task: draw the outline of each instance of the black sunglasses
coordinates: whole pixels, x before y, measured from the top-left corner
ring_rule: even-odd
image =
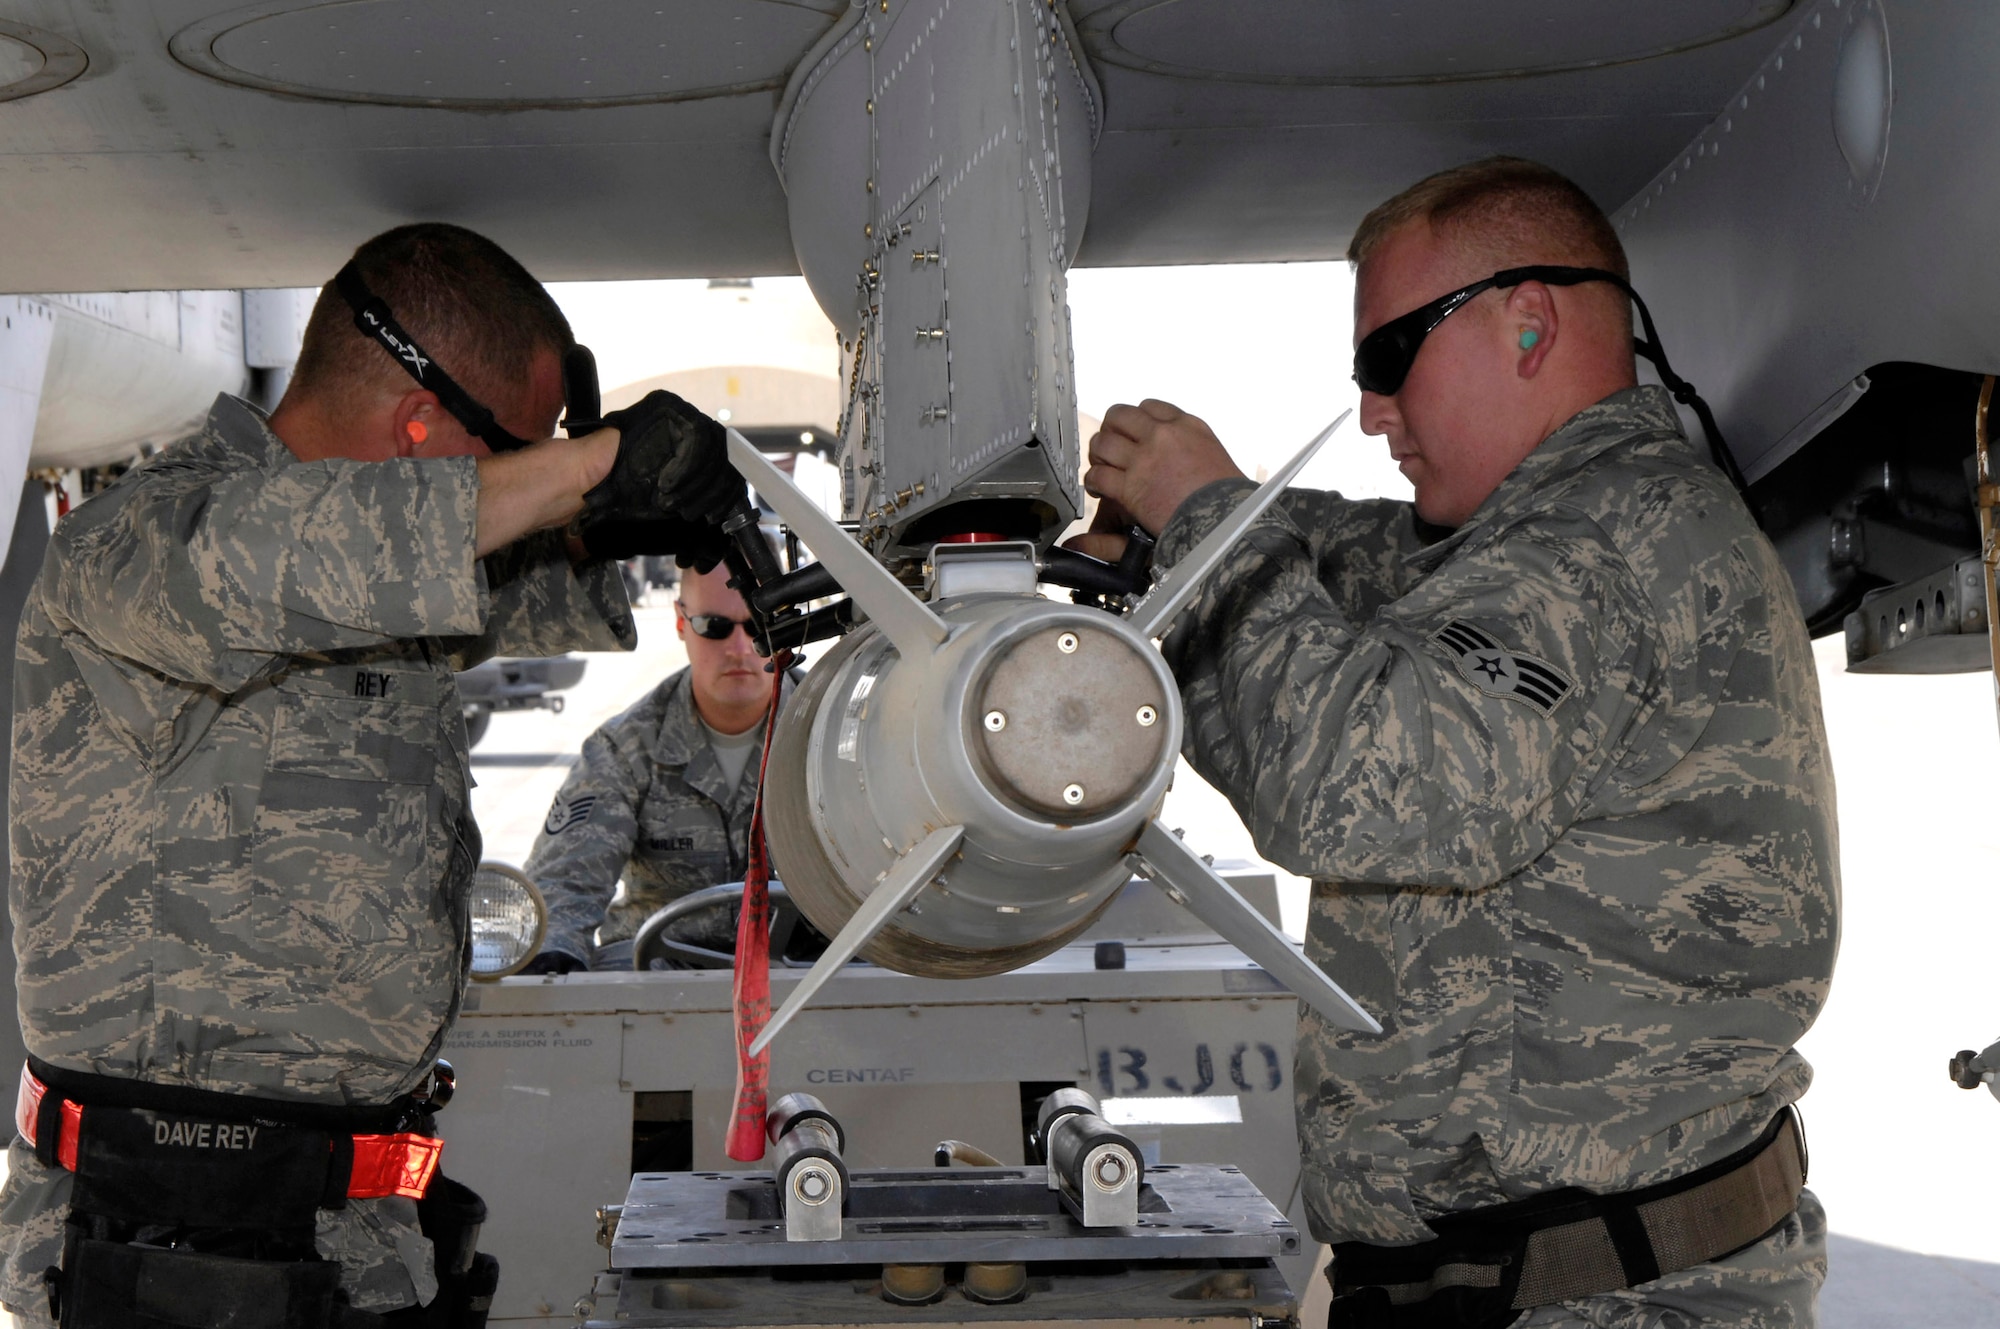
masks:
[[[739,626],[754,639],[755,635],[754,620],[749,618],[737,619],[722,615],[689,613],[682,605],[681,612],[692,631],[698,636],[709,640],[720,641],[728,639]]]
[[[1549,285],[1571,285],[1595,281],[1611,282],[1637,301],[1638,297],[1626,281],[1608,270],[1570,266],[1536,265],[1505,270],[1440,297],[1378,327],[1356,346],[1353,359],[1353,380],[1366,392],[1392,397],[1400,390],[1426,337],[1451,314],[1478,295],[1490,289],[1506,289],[1534,279]]]
[[[493,412],[462,388],[396,320],[384,301],[369,288],[351,260],[334,276],[332,284],[352,310],[356,327],[365,335],[379,342],[418,385],[436,395],[441,406],[471,434],[497,453],[528,447],[530,442],[512,434],[498,423]],[[594,358],[588,349],[580,345],[570,348],[564,363],[565,429],[573,437],[598,427],[599,402]]]
[[[1365,392],[1391,397],[1401,390],[1426,337],[1457,309],[1486,290],[1511,288],[1532,280],[1559,287],[1599,281],[1613,284],[1625,293],[1637,308],[1645,335],[1634,340],[1634,351],[1654,365],[1663,384],[1676,400],[1691,407],[1703,427],[1716,463],[1741,492],[1747,485],[1722,439],[1709,408],[1689,383],[1670,368],[1646,303],[1623,277],[1604,269],[1558,265],[1530,265],[1500,271],[1487,278],[1451,292],[1377,327],[1355,346],[1352,379]]]

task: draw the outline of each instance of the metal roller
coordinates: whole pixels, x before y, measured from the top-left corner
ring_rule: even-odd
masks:
[[[1036,1138],[1041,1143],[1046,1161],[1050,1126],[1061,1116],[1073,1113],[1101,1114],[1101,1106],[1097,1098],[1081,1088],[1068,1087],[1054,1091],[1044,1098],[1038,1111]]]
[[[1143,1179],[1143,1163],[1132,1141],[1094,1112],[1064,1112],[1051,1122],[1046,1144],[1049,1172],[1057,1181],[1057,1189],[1085,1227],[1132,1227],[1138,1223],[1138,1202]]]
[[[810,1094],[796,1093],[782,1097],[767,1117],[767,1131],[773,1143],[770,1161],[788,1241],[822,1241],[840,1239],[849,1180],[843,1157],[844,1131],[819,1100]]]
[[[1100,1114],[1100,1103],[1094,1096],[1080,1088],[1071,1087],[1056,1090],[1043,1099],[1038,1111],[1035,1141],[1042,1154],[1044,1163],[1053,1164],[1049,1146],[1052,1125],[1063,1116],[1078,1113]],[[1047,1168],[1048,1187],[1052,1190],[1060,1190],[1056,1169],[1052,1165]]]
[[[767,1138],[775,1144],[798,1126],[809,1120],[823,1121],[832,1128],[836,1141],[836,1148],[844,1151],[845,1145],[844,1129],[820,1100],[812,1093],[794,1092],[781,1096],[769,1109],[767,1115]]]

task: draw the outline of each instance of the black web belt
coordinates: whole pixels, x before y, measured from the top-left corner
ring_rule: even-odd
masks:
[[[74,1174],[61,1264],[44,1272],[51,1316],[65,1329],[172,1329],[226,1325],[239,1329],[381,1329],[390,1324],[419,1323],[432,1329],[481,1329],[498,1279],[498,1262],[476,1249],[487,1206],[473,1191],[436,1171],[440,1150],[431,1112],[449,1098],[449,1071],[434,1072],[423,1098],[408,1094],[385,1105],[348,1106],[216,1092],[67,1070],[28,1058],[16,1125],[44,1163]],[[432,1244],[440,1291],[420,1320],[353,1310],[340,1290],[341,1264],[318,1256],[314,1239],[318,1211],[389,1194],[412,1200],[421,1232]]]
[[[82,1211],[126,1221],[209,1227],[312,1227],[316,1209],[344,1207],[348,1199],[397,1194],[419,1199],[431,1183],[441,1146],[425,1105],[407,1097],[383,1106],[356,1106],[276,1100],[65,1070],[30,1056],[16,1126],[44,1163],[74,1172],[73,1206]]]
[[[1808,1167],[1805,1143],[1795,1110],[1787,1107],[1752,1145],[1721,1161],[1667,1182],[1604,1197],[1572,1188],[1522,1201],[1428,1220],[1437,1239],[1401,1248],[1350,1242],[1332,1246],[1333,1329],[1476,1329],[1509,1324],[1521,1311],[1649,1283],[1664,1275],[1728,1256],[1768,1236],[1795,1210]]]
[[[389,1132],[430,1127],[424,1103],[409,1095],[381,1105],[349,1105],[300,1100],[281,1100],[247,1094],[227,1093],[60,1068],[29,1054],[26,1066],[42,1083],[71,1101],[93,1106],[144,1110],[180,1116],[247,1122],[253,1121],[345,1133]]]

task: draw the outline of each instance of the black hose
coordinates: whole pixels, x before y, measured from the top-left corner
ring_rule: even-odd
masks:
[[[1069,549],[1054,547],[1047,552],[1043,560],[1041,580],[1050,584],[1100,595],[1115,596],[1137,593],[1144,589],[1144,582],[1133,579],[1119,566]]]
[[[815,562],[785,574],[757,587],[747,599],[752,610],[764,614],[771,614],[790,606],[839,593],[843,590],[823,563]]]
[[[854,606],[851,600],[840,600],[834,604],[802,614],[794,614],[772,621],[769,628],[769,642],[772,654],[779,650],[794,649],[816,641],[842,635],[854,625]]]

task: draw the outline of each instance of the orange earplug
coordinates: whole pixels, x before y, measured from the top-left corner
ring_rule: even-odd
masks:
[[[419,421],[410,421],[406,426],[407,435],[413,444],[422,444],[428,439],[428,431],[425,425]]]

